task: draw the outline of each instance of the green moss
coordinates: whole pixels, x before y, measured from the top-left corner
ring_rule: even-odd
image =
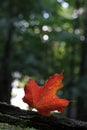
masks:
[[[37,130],[33,128],[22,128],[18,126],[10,125],[6,123],[0,123],[0,130]]]

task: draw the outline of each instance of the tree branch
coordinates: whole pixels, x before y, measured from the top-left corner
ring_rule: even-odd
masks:
[[[35,128],[39,130],[56,130],[58,129],[63,130],[68,129],[77,130],[78,128],[85,129],[83,130],[87,129],[87,122],[77,120],[66,118],[61,118],[57,119],[59,118],[53,116],[47,117],[42,116],[40,115],[36,112],[23,110],[17,107],[3,103],[0,103],[0,122],[4,123],[8,123],[13,125],[17,125],[23,127],[28,127],[32,128],[31,127]]]

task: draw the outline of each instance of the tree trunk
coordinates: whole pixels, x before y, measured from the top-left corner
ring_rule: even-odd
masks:
[[[11,24],[8,32],[8,36],[6,41],[5,44],[3,53],[2,62],[1,70],[0,85],[0,100],[1,102],[5,102],[10,103],[11,93],[11,80],[12,82],[11,75],[10,61],[11,51],[11,46],[13,45],[11,45],[13,33],[14,32],[14,28],[12,24]]]
[[[85,90],[86,86],[87,88],[87,81],[85,80],[87,77],[87,10],[85,10],[83,17],[84,15],[84,22],[83,20],[84,28],[84,33],[85,39],[82,44],[82,53],[81,58],[80,69],[79,78],[79,82],[81,82],[82,80],[83,84],[81,85],[85,84],[86,85],[81,87],[83,87],[83,90]],[[83,119],[83,117],[85,121],[87,117],[86,118],[87,114],[87,108],[83,107],[86,105],[83,105],[87,103],[86,99],[84,101],[84,95],[86,98],[86,92],[84,91],[84,92],[83,98],[80,94],[78,97],[77,102],[78,100],[77,104],[77,108],[78,114],[77,114],[79,119]]]
[[[85,17],[83,17],[84,31],[84,35],[85,39],[82,44],[82,54],[81,61],[80,72],[80,76],[85,75],[87,75],[87,10],[86,8],[83,16]]]
[[[72,44],[71,47],[72,48],[71,53],[70,67],[70,80],[67,85],[68,89],[68,94],[69,100],[73,100],[73,92],[74,84],[74,80],[75,76],[74,75],[75,61],[75,52],[76,44]],[[67,116],[71,118],[75,118],[75,115],[73,110],[72,103],[70,103],[67,109]]]

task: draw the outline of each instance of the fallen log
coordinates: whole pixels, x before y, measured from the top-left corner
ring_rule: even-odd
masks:
[[[39,115],[39,113],[37,112],[32,111],[28,110],[24,110],[14,106],[4,103],[0,103],[0,122],[3,123],[7,123],[9,124],[18,126],[26,128],[27,127],[32,128],[32,127],[37,129],[40,130],[66,130],[64,129],[69,130],[67,129],[71,130],[69,129],[75,130],[79,129],[83,130],[87,130],[87,122],[77,120],[68,118],[58,118],[54,116],[47,117]]]

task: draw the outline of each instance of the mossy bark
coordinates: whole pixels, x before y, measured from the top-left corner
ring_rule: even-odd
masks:
[[[54,116],[47,117],[39,115],[37,112],[23,110],[18,108],[19,107],[14,107],[14,106],[2,103],[0,103],[0,122],[3,123],[7,123],[12,125],[19,126],[23,128],[32,128],[32,127],[39,130],[59,130],[57,129],[62,130],[68,129],[77,130],[79,128],[86,130],[85,129],[87,130],[87,122],[75,120],[76,119],[64,118],[58,118]]]

